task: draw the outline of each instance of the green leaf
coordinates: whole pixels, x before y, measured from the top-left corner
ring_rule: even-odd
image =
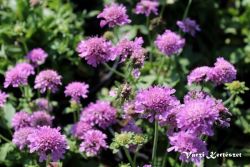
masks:
[[[12,143],[6,143],[2,145],[1,144],[0,151],[0,162],[4,162],[8,153],[14,149],[14,147]]]
[[[4,115],[3,116],[6,121],[6,124],[8,128],[11,128],[11,120],[13,117],[16,111],[14,107],[13,108],[12,104],[8,103],[4,105],[3,110],[4,114],[3,112]]]

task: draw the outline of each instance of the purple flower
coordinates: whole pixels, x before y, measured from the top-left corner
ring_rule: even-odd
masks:
[[[188,33],[193,36],[195,36],[196,32],[199,31],[200,31],[200,27],[199,26],[196,22],[195,20],[191,20],[190,18],[187,18],[181,21],[177,21],[177,23],[176,23],[181,30],[186,33]]]
[[[49,114],[44,111],[37,111],[33,113],[32,114],[30,118],[31,126],[33,127],[48,126],[52,126],[52,123],[53,117],[49,115]]]
[[[6,100],[8,97],[8,95],[4,92],[0,90],[0,107],[3,107],[6,102]]]
[[[133,68],[132,75],[135,79],[138,79],[139,78],[141,74],[140,69],[136,68],[134,70]]]
[[[64,92],[66,96],[70,96],[72,100],[77,101],[75,102],[80,102],[80,97],[84,98],[83,99],[87,98],[87,96],[89,85],[84,83],[85,82],[80,83],[82,82],[73,82],[69,84],[66,87]]]
[[[116,49],[117,55],[121,56],[121,62],[124,62],[127,58],[128,56],[132,56],[134,52],[136,52],[138,50],[142,49],[142,45],[144,41],[143,41],[142,37],[139,37],[137,38],[133,41],[127,40],[129,39],[124,39],[119,42],[116,47]]]
[[[38,111],[51,111],[52,109],[52,107],[50,105],[48,100],[44,98],[39,98],[35,100],[35,104],[37,108]]]
[[[54,93],[57,91],[58,87],[59,86],[63,83],[61,83],[61,78],[62,78],[56,71],[52,70],[43,70],[36,76],[35,80],[35,84],[34,88],[37,89],[42,93],[43,93],[47,90],[48,90]]]
[[[66,136],[62,135],[59,131],[61,129],[57,128],[52,128],[45,126],[41,127],[40,127],[33,132],[33,133],[28,136],[28,140],[30,143],[28,146],[30,150],[30,153],[36,152],[39,156],[39,161],[41,162],[47,159],[47,156],[50,156],[52,160],[53,161],[57,161],[62,158],[63,158],[63,155],[68,147],[67,143]]]
[[[36,66],[39,65],[43,64],[48,56],[48,55],[43,49],[39,48],[36,48],[32,50],[27,54],[27,59],[29,59],[31,63],[32,64]]]
[[[33,66],[27,63],[17,63],[16,66],[8,70],[5,74],[5,78],[4,87],[6,88],[10,86],[11,85],[13,87],[17,87],[25,85],[29,84],[28,83],[28,77],[35,74]]]
[[[126,13],[127,12],[126,7],[120,4],[118,4],[112,3],[112,4],[105,6],[104,10],[96,17],[104,19],[102,21],[101,19],[100,26],[103,27],[108,24],[109,27],[113,27],[117,25],[119,25],[119,26],[127,24],[131,22],[131,21]]]
[[[148,16],[152,13],[154,13],[156,16],[158,13],[158,9],[159,3],[158,1],[150,0],[141,0],[141,1],[137,3],[135,11],[136,14],[146,14],[144,15]]]
[[[77,52],[78,52],[80,57],[85,59],[90,66],[96,67],[98,64],[103,63],[104,63],[111,60],[115,60],[116,56],[115,52],[115,48],[113,47],[111,42],[101,37],[92,37],[80,42],[77,47]]]
[[[23,127],[25,128],[21,128],[14,132],[13,138],[12,141],[20,150],[24,149],[27,145],[28,147],[29,141],[27,140],[28,136],[28,135],[32,134],[35,130],[34,128],[28,127]]]
[[[231,82],[236,79],[237,70],[235,68],[232,64],[224,59],[225,58],[219,57],[221,58],[217,58],[217,60],[208,76],[209,80],[210,80],[217,85],[218,85]]]
[[[207,66],[204,66],[196,68],[187,76],[188,84],[189,85],[191,85],[193,83],[198,83],[202,81],[208,81],[208,76],[211,71],[211,68]]]
[[[132,119],[127,123],[128,124],[124,126],[121,130],[121,132],[131,132],[138,133],[142,133],[142,129],[136,125],[135,121],[136,120]]]
[[[30,127],[31,123],[30,122],[30,116],[27,112],[21,111],[16,113],[15,114],[12,119],[12,127],[16,130],[21,129],[19,128]]]
[[[85,133],[89,130],[93,129],[91,125],[85,122],[81,121],[80,121],[76,123],[72,126],[71,133],[72,133],[74,137],[81,139]]]
[[[228,121],[223,120],[220,115],[221,109],[227,113],[226,108],[221,108],[220,103],[221,102],[210,97],[204,93],[195,93],[199,96],[191,98],[187,96],[190,96],[190,94],[185,97],[185,99],[184,104],[180,106],[177,110],[176,115],[177,127],[182,130],[198,136],[203,134],[204,135],[212,136],[214,134],[212,129],[215,122],[219,122],[223,124],[224,124]]]
[[[202,91],[192,90],[193,91],[189,91],[184,97],[184,103],[188,103],[190,101],[198,99],[204,99],[209,96],[208,93]]]
[[[106,140],[107,136],[105,134],[98,130],[88,130],[84,135],[82,139],[83,139],[83,141],[80,145],[80,150],[81,152],[85,152],[88,157],[92,157],[97,155],[101,150],[102,149],[104,149],[108,147],[105,140]]]
[[[189,154],[195,154],[195,153],[199,154],[204,154],[204,156],[207,155],[208,152],[206,147],[206,143],[197,137],[193,135],[183,131],[179,131],[181,132],[176,133],[169,137],[171,147],[167,150],[168,152],[173,151],[179,152],[180,154],[180,155],[179,159],[184,162],[188,162],[192,161],[193,162],[197,165],[200,163],[201,159],[201,157],[197,156],[193,156],[191,155],[188,157]]]
[[[177,34],[169,30],[165,30],[165,31],[162,35],[158,35],[155,42],[156,45],[161,52],[169,56],[179,53],[182,48],[184,47],[185,43],[185,39],[182,38]]]
[[[161,120],[163,116],[166,117],[170,114],[172,109],[178,105],[180,103],[175,96],[172,95],[175,93],[175,90],[167,87],[155,86],[137,92],[135,99],[135,109],[137,113],[141,113],[142,117],[149,119],[151,122],[155,119],[157,120]]]
[[[132,115],[138,114],[136,110],[135,109],[135,102],[134,101],[131,101],[124,103],[123,108],[124,113],[122,117],[125,119],[130,119],[134,116]]]
[[[152,167],[152,165],[148,164],[146,164],[142,167]]]
[[[83,110],[81,114],[81,121],[88,123],[93,126],[97,125],[98,126],[101,128],[105,128],[109,126],[115,122],[116,118],[116,109],[111,106],[109,102],[102,101],[98,101],[95,103],[91,103],[85,108]]]

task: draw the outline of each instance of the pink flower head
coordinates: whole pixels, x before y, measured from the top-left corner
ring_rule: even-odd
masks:
[[[154,13],[156,16],[158,13],[158,9],[159,3],[158,1],[150,0],[141,0],[141,1],[137,3],[135,11],[136,14],[146,14],[144,15],[148,16],[152,13]]]
[[[182,38],[182,37],[175,33],[169,30],[165,30],[165,31],[162,35],[158,35],[156,40],[155,43],[158,49],[163,53],[169,56],[179,53],[184,46],[185,44],[185,39]]]
[[[30,120],[30,116],[27,112],[22,111],[15,113],[15,114],[12,119],[12,127],[16,130],[21,129],[19,128],[30,127],[31,125]]]
[[[0,107],[3,107],[6,102],[6,100],[8,97],[8,96],[4,91],[3,93],[0,89]]]
[[[32,65],[33,63],[35,66],[43,64],[48,56],[48,55],[43,49],[39,48],[36,48],[32,50],[28,53],[27,57],[30,61]]]
[[[81,117],[81,121],[88,123],[93,126],[97,125],[97,126],[101,128],[105,128],[109,126],[115,122],[116,120],[116,109],[111,106],[109,102],[103,101],[98,101],[95,103],[90,103],[87,107],[82,110]]]
[[[11,85],[13,87],[17,87],[25,85],[29,84],[28,83],[28,77],[35,74],[34,69],[34,67],[27,63],[17,63],[16,66],[8,70],[5,74],[5,78],[4,87],[6,88],[10,86]]]
[[[29,143],[28,139],[27,141],[28,135],[32,134],[35,130],[34,128],[30,127],[23,127],[25,128],[21,128],[17,130],[14,132],[12,142],[21,150],[25,148]]]
[[[192,155],[188,157],[188,154],[195,154],[195,153],[199,154],[204,154],[204,156],[208,154],[207,148],[206,147],[206,143],[197,137],[193,135],[183,131],[179,131],[181,132],[175,133],[169,137],[171,147],[167,150],[168,152],[173,151],[179,152],[180,154],[180,155],[179,159],[184,162],[193,162],[198,166],[201,161],[201,157],[197,156],[192,156]]]
[[[98,18],[102,18],[101,23],[100,21],[100,26],[103,27],[106,25],[110,26],[108,27],[113,27],[117,25],[119,25],[119,26],[127,24],[131,22],[131,21],[126,13],[127,11],[125,6],[121,4],[112,3],[112,4],[105,6],[104,10],[96,17]]]
[[[33,113],[32,114],[30,118],[31,126],[33,127],[48,126],[52,126],[52,123],[53,117],[44,111],[37,111]]]
[[[114,47],[113,47],[111,42],[101,37],[92,37],[80,42],[77,47],[77,52],[78,52],[80,57],[85,59],[89,65],[94,66],[92,67],[97,67],[98,64],[103,63],[104,63],[111,60],[115,60],[116,56]]]
[[[81,121],[80,121],[76,123],[72,126],[71,132],[73,135],[75,137],[79,139],[81,139],[87,131],[93,129],[93,127],[89,124],[85,122]]]
[[[177,24],[178,26],[183,32],[188,33],[193,36],[195,36],[196,32],[199,31],[200,31],[200,27],[199,26],[196,22],[195,20],[191,20],[190,18],[187,18],[181,21],[177,21]]]
[[[221,58],[217,58],[217,60],[214,65],[214,66],[208,76],[209,80],[218,85],[231,82],[236,79],[237,70],[235,68],[232,64],[224,59],[225,58],[219,57]]]
[[[202,81],[208,81],[208,76],[211,71],[211,68],[207,66],[204,66],[196,68],[187,76],[188,84],[189,85],[191,85],[193,83],[200,83]]]
[[[45,126],[42,127],[40,127],[33,132],[33,133],[28,136],[29,145],[28,146],[30,150],[30,153],[36,152],[39,156],[39,161],[41,162],[48,159],[47,158],[49,155],[52,160],[53,161],[57,161],[62,158],[63,158],[63,154],[67,151],[65,150],[68,149],[68,145],[67,143],[66,136],[62,135],[59,131],[61,129],[57,128],[52,128]]]
[[[87,98],[87,96],[89,85],[83,82],[73,82],[69,84],[66,87],[64,92],[66,96],[70,96],[72,100],[77,101],[75,102],[80,102],[80,98],[82,97],[83,99]]]
[[[88,157],[92,157],[97,155],[101,150],[106,148],[108,147],[106,141],[105,141],[107,137],[105,134],[98,130],[90,130],[86,132],[82,138],[83,142],[80,145],[80,150],[81,152],[85,152]]]
[[[154,119],[159,120],[164,119],[161,117],[166,117],[170,114],[172,109],[178,105],[180,104],[179,100],[174,96],[175,90],[167,87],[156,86],[141,90],[136,94],[135,101],[135,110],[137,113],[141,113],[141,117],[147,118],[151,121],[156,120]]]
[[[59,86],[63,83],[61,83],[61,78],[62,78],[56,71],[52,70],[43,70],[36,76],[35,80],[35,84],[34,88],[39,90],[42,94],[43,93],[47,90],[48,90],[54,93],[55,92],[57,91],[58,87]]]

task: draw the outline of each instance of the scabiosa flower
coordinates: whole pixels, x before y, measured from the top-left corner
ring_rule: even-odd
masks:
[[[29,84],[28,83],[28,77],[35,74],[34,69],[34,67],[27,63],[18,63],[16,66],[8,70],[5,74],[5,78],[4,87],[6,88],[10,86],[11,85],[13,87],[17,87],[25,85]]]
[[[217,58],[217,60],[214,65],[214,66],[209,74],[208,78],[214,83],[217,85],[218,85],[231,82],[236,79],[237,70],[235,68],[232,64],[224,59],[225,58],[219,57],[221,58]]]
[[[156,39],[155,43],[158,49],[163,53],[169,56],[179,53],[182,48],[184,47],[185,43],[185,39],[182,38],[177,34],[169,30],[165,30],[165,31],[162,35],[158,35]]]
[[[147,118],[151,121],[155,120],[153,119],[160,120],[163,115],[166,116],[169,114],[172,109],[180,103],[177,99],[173,94],[175,93],[175,90],[167,87],[156,86],[145,89],[141,90],[137,93],[137,94],[135,98],[135,109],[137,113],[141,113],[141,117]]]
[[[107,62],[108,61],[113,60],[116,58],[115,49],[110,41],[108,41],[102,37],[92,37],[80,42],[77,47],[77,52],[78,52],[80,57],[85,59],[90,66],[96,67],[98,64]]]
[[[132,119],[121,129],[121,132],[131,132],[138,133],[142,133],[142,129],[136,125],[135,121],[136,120]]]
[[[158,1],[150,0],[142,0],[138,3],[137,3],[135,11],[136,14],[146,14],[144,15],[148,16],[152,13],[154,13],[156,16],[158,13],[158,9],[159,3]]]
[[[52,123],[53,117],[44,111],[37,111],[33,113],[32,114],[30,118],[31,125],[32,127],[47,126],[52,126]]]
[[[13,138],[12,141],[20,150],[24,149],[29,143],[28,139],[27,141],[28,135],[29,135],[33,133],[35,129],[31,127],[23,127],[25,128],[21,128],[14,132]]]
[[[107,148],[106,140],[107,136],[105,134],[98,130],[90,130],[86,132],[83,137],[82,136],[83,141],[80,145],[80,150],[81,152],[85,152],[88,157],[92,157],[97,155],[101,150]]]
[[[196,99],[185,101],[185,103],[179,107],[178,111],[176,114],[177,127],[182,130],[197,135],[202,135],[202,134],[210,136],[214,135],[213,130],[213,125],[216,121],[220,121],[220,114],[218,108],[216,107],[217,105],[216,100],[208,96],[204,98],[200,99]]]
[[[98,101],[95,103],[91,103],[85,108],[83,110],[81,114],[81,120],[90,124],[93,126],[96,125],[100,127],[101,128],[105,128],[109,126],[115,122],[116,118],[116,109],[111,106],[109,102],[102,101]]]
[[[52,107],[50,105],[48,100],[44,98],[39,98],[35,100],[35,104],[38,111],[51,111],[52,109]]]
[[[190,101],[198,99],[206,99],[204,98],[209,97],[208,93],[207,93],[203,91],[191,90],[193,91],[189,91],[184,97],[184,103],[188,103]]]
[[[84,98],[83,99],[87,98],[87,96],[89,85],[84,83],[85,82],[80,83],[82,82],[73,82],[69,84],[66,87],[64,92],[66,96],[70,96],[72,100],[77,101],[75,102],[80,102],[80,97]]]
[[[43,49],[39,48],[36,48],[32,50],[27,54],[27,58],[31,63],[31,64],[35,65],[35,66],[43,64],[48,56],[48,55]]]
[[[125,119],[130,119],[136,114],[138,114],[136,110],[135,109],[135,102],[134,101],[130,101],[125,103],[124,102],[123,109],[124,112],[122,117]]]
[[[21,111],[16,113],[15,114],[12,119],[12,127],[16,130],[21,129],[19,128],[30,127],[31,123],[30,122],[30,116],[27,112]]]
[[[6,102],[6,100],[8,97],[8,96],[4,91],[3,93],[0,89],[0,107],[3,107]]]
[[[192,161],[193,162],[197,165],[200,163],[201,159],[201,157],[197,156],[192,156],[192,155],[188,157],[189,154],[193,154],[198,153],[205,155],[203,156],[207,155],[208,152],[206,147],[206,143],[197,137],[193,135],[183,131],[179,131],[181,132],[176,133],[169,137],[171,147],[167,150],[168,152],[173,151],[179,152],[180,154],[180,155],[179,159],[184,162],[188,162]]]
[[[126,13],[127,12],[126,7],[120,4],[112,3],[112,4],[105,6],[104,10],[96,17],[104,19],[102,21],[101,19],[100,26],[103,27],[108,24],[109,27],[113,27],[117,25],[119,25],[119,26],[127,24],[131,22],[131,21]]]
[[[142,45],[144,41],[143,41],[142,37],[138,37],[133,41],[129,41],[131,40],[125,39],[122,40],[117,44],[116,49],[117,55],[121,56],[121,62],[124,62],[127,58],[127,57],[132,55],[132,54],[138,50],[142,49]]]
[[[42,126],[44,127],[40,127],[33,132],[33,133],[28,136],[28,140],[30,143],[28,146],[30,150],[30,153],[36,152],[39,156],[39,161],[41,162],[47,159],[47,156],[50,156],[52,160],[53,161],[57,161],[62,158],[63,158],[63,155],[68,147],[67,143],[66,136],[62,135],[59,131],[61,129],[57,128],[51,128],[47,126]]]
[[[72,133],[74,137],[81,139],[88,130],[93,129],[93,127],[89,124],[85,122],[81,121],[80,121],[76,123],[72,126],[71,130],[71,134]]]
[[[34,88],[37,89],[42,93],[43,93],[47,90],[48,90],[54,93],[57,91],[58,87],[59,86],[63,83],[61,83],[61,78],[62,78],[56,71],[52,70],[43,70],[36,76],[35,80],[35,84]]]
[[[177,21],[177,23],[176,23],[181,30],[186,33],[188,33],[193,36],[195,36],[196,32],[199,31],[200,31],[200,27],[199,26],[196,22],[195,20],[191,20],[190,18],[187,18],[181,21]]]
[[[208,81],[208,76],[211,71],[211,68],[207,66],[204,66],[196,68],[187,76],[188,84],[189,85],[191,85],[193,83],[198,83],[202,81]]]

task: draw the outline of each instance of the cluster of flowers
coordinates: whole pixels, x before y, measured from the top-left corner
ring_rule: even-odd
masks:
[[[188,84],[190,85],[193,83],[199,83],[203,81],[208,82],[206,81],[210,81],[216,85],[220,85],[222,84],[231,82],[236,79],[236,76],[237,72],[234,66],[223,58],[221,57],[219,58],[216,59],[218,60],[214,63],[214,67],[203,66],[201,67],[195,68],[188,76],[187,81],[188,79]]]
[[[194,153],[207,153],[206,143],[202,140],[201,136],[212,136],[215,122],[222,126],[229,127],[229,122],[228,116],[230,114],[221,101],[214,98],[202,91],[191,91],[184,97],[183,104],[174,96],[175,89],[164,86],[153,86],[148,88],[139,90],[136,94],[133,100],[127,101],[123,107],[124,113],[122,118],[130,120],[126,126],[122,128],[120,134],[116,134],[111,147],[116,150],[123,146],[131,148],[135,145],[145,144],[146,140],[141,134],[142,130],[136,125],[135,120],[137,118],[147,119],[151,122],[155,121],[164,127],[168,127],[168,136],[171,146],[167,151],[176,151],[180,153],[180,160],[187,162],[191,161],[197,163],[201,162],[199,157],[188,157],[183,152]],[[37,110],[31,114],[21,111],[15,114],[12,121],[12,125],[15,131],[13,137],[13,141],[21,150],[28,148],[31,153],[36,152],[40,157],[40,161],[46,160],[49,155],[54,162],[61,159],[68,148],[66,136],[62,135],[59,128],[53,128],[52,125],[53,116],[48,113],[51,109],[49,102],[44,98],[35,100]],[[99,100],[82,109],[79,121],[72,125],[71,134],[81,142],[79,150],[90,157],[95,156],[103,149],[107,148],[107,136],[102,131],[117,122],[117,110],[108,102]],[[139,77],[139,70],[143,66],[146,52],[142,45],[144,41],[140,36],[133,40],[123,39],[114,45],[109,41],[103,37],[91,37],[80,42],[77,47],[77,51],[80,57],[85,59],[89,65],[96,67],[100,64],[115,60],[119,56],[120,62],[124,62],[128,59],[133,63],[134,73],[134,77]],[[47,53],[41,49],[37,48],[28,53],[26,62],[18,63],[12,68],[5,73],[5,78],[4,87],[23,87],[28,85],[28,77],[35,74],[35,68],[44,63],[47,57]],[[219,57],[213,67],[200,67],[192,71],[188,78],[188,83],[198,83],[202,81],[212,81],[217,85],[233,81],[236,77],[236,71],[232,64]],[[131,22],[126,12],[125,6],[113,3],[107,6],[97,17],[101,19],[100,26],[103,27],[107,25],[111,27],[119,26],[127,24]],[[162,35],[158,35],[155,41],[156,47],[164,54],[168,56],[180,53],[185,44],[185,39],[176,33],[166,29]],[[35,78],[34,88],[41,93],[49,92],[55,93],[62,84],[62,77],[55,70],[47,69],[38,73]],[[69,96],[73,102],[80,104],[80,100],[87,98],[89,85],[83,82],[75,81],[67,85],[64,92],[65,96]],[[142,0],[136,6],[135,13],[149,16],[151,13],[158,14],[158,1]],[[193,37],[200,29],[196,22],[188,18],[182,21],[178,21],[177,24],[183,32],[190,33]],[[8,95],[0,90],[0,106],[3,106]]]
[[[115,45],[112,44],[112,42],[107,40],[103,37],[90,37],[85,40],[83,40],[78,44],[77,51],[80,57],[85,59],[89,65],[95,67],[99,64],[114,60],[118,58],[123,62],[128,58],[133,64],[134,69],[132,73],[135,78],[138,78],[140,74],[140,68],[143,66],[145,58],[146,50],[142,47],[143,41],[142,37],[138,37],[133,41],[126,39],[122,39]],[[115,3],[106,6],[105,9],[96,17],[102,19],[99,26],[103,27],[106,25],[112,27],[124,25],[130,23],[131,21],[128,17],[125,6]],[[185,40],[178,34],[167,29],[162,35],[158,35],[155,41],[156,47],[164,54],[170,56],[174,54],[177,54],[181,51],[185,44]],[[148,17],[151,13],[158,14],[158,8],[159,2],[150,0],[141,0],[136,7],[135,14],[144,14]],[[189,33],[194,36],[197,31],[201,31],[199,27],[194,20],[188,18],[182,21],[178,21],[177,24],[183,31]]]

